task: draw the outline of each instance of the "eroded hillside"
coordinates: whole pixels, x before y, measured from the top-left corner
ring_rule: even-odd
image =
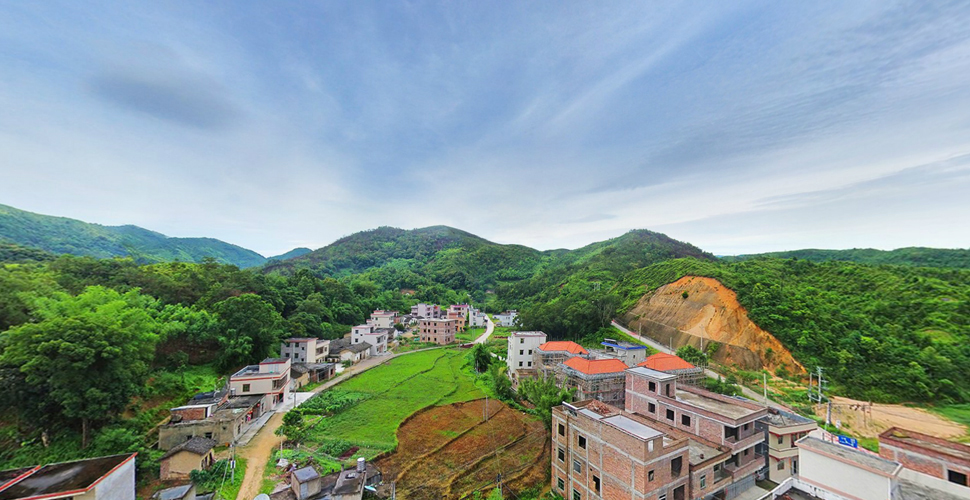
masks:
[[[773,371],[784,365],[789,371],[803,372],[803,368],[779,340],[753,323],[748,317],[746,310],[740,305],[734,292],[712,277],[685,276],[674,282],[663,286],[643,296],[624,318],[631,329],[676,348],[689,344],[699,348],[713,341],[723,345],[714,356],[714,360],[722,364],[730,365],[735,364],[745,369],[754,370],[765,367]]]

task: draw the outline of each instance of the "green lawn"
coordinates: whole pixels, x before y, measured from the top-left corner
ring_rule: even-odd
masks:
[[[328,441],[338,439],[352,442],[361,449],[356,456],[371,458],[382,452],[394,449],[397,444],[396,431],[402,421],[410,415],[425,407],[481,398],[485,395],[475,384],[473,376],[465,367],[467,351],[448,349],[437,349],[399,357],[350,379],[334,387],[344,391],[368,393],[370,397],[331,416],[321,419],[308,433],[306,444],[312,448]]]
[[[471,342],[475,340],[482,335],[485,331],[485,327],[469,327],[466,331],[457,333],[456,338],[459,342],[464,343]]]

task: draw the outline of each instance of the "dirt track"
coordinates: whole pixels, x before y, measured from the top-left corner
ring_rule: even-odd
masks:
[[[902,405],[874,403],[871,407],[871,421],[863,410],[869,403],[842,397],[832,397],[833,404],[832,415],[832,421],[840,420],[843,427],[847,427],[854,434],[866,437],[874,437],[890,427],[897,426],[938,437],[945,438],[959,437],[967,434],[967,428],[923,409],[907,407]],[[828,409],[824,404],[816,410],[817,415],[824,418]]]
[[[253,438],[248,445],[238,450],[238,457],[248,459],[243,483],[240,488],[237,499],[253,499],[259,492],[261,486],[263,470],[274,449],[279,446],[281,437],[274,434],[276,430],[282,423],[283,413],[276,413],[269,419],[265,425]]]

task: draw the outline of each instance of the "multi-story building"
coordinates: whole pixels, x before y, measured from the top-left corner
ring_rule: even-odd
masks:
[[[472,308],[469,312],[469,325],[472,327],[485,327],[487,323],[487,317],[485,313],[477,309]]]
[[[393,329],[395,324],[399,323],[401,320],[400,315],[394,311],[376,310],[372,312],[370,318],[365,322],[369,325],[377,329]]]
[[[290,384],[289,375],[291,368],[291,360],[287,358],[268,358],[255,365],[248,365],[231,376],[229,382],[231,396],[261,396],[261,407],[265,409],[274,409],[285,403],[289,395]]]
[[[769,407],[767,417],[756,422],[757,429],[765,433],[765,442],[758,451],[768,456],[768,474],[771,481],[780,483],[793,475],[798,475],[798,448],[794,443],[818,427],[815,421],[798,415]]]
[[[326,358],[329,352],[330,341],[316,338],[292,338],[284,340],[281,346],[280,351],[282,357],[290,359],[293,364],[303,363],[304,364],[313,364],[323,362]]]
[[[466,327],[467,319],[467,311],[464,309],[453,309],[449,308],[447,312],[445,317],[450,320],[454,320],[456,324],[456,329],[459,331],[464,331]],[[453,308],[456,306],[450,306]]]
[[[567,499],[688,500],[690,487],[689,461],[691,452],[689,440],[657,430],[643,419],[598,401],[592,400],[554,407],[552,411],[552,463],[551,470],[552,490]]]
[[[170,420],[159,428],[159,449],[168,450],[194,437],[201,437],[214,440],[221,445],[227,445],[234,442],[255,424],[267,408],[263,406],[263,395],[256,395],[229,397],[229,389],[227,385],[223,390],[199,393],[184,405],[170,409]]]
[[[366,324],[364,325],[353,326],[351,334],[351,344],[358,344],[366,343],[370,345],[369,354],[371,356],[381,355],[387,352],[388,340],[393,337],[393,329],[377,328]]]
[[[593,399],[601,401],[620,408],[624,407],[626,373],[627,365],[618,359],[589,359],[577,356],[569,358],[556,367],[556,380],[559,387],[576,389],[574,399],[582,401]]]
[[[936,479],[964,487],[963,494],[970,498],[970,445],[953,442],[905,429],[894,427],[885,431],[879,435],[879,454],[884,458],[898,462],[905,468]]]
[[[420,318],[428,319],[441,318],[443,311],[438,305],[420,303],[411,307],[411,315]]]
[[[54,500],[59,499],[72,500],[135,500],[135,461],[136,453],[107,456],[10,470],[0,471],[0,498],[7,500]]]
[[[679,385],[699,385],[704,381],[705,377],[703,368],[697,367],[679,357],[672,354],[662,353],[657,353],[648,357],[642,362],[637,365],[642,367],[670,374],[675,374]]]
[[[540,331],[517,332],[509,333],[506,361],[507,365],[507,373],[512,382],[513,389],[517,389],[519,383],[522,379],[535,376],[534,359],[534,352],[546,339],[546,334]]]
[[[419,321],[419,339],[423,342],[432,342],[441,345],[447,345],[455,342],[455,336],[457,332],[457,326],[455,320],[447,319],[423,319]]]
[[[677,387],[677,376],[642,367],[635,367],[627,370],[625,410],[665,424],[694,436],[730,452],[730,456],[721,463],[717,471],[723,479],[731,479],[721,484],[727,485],[735,482],[729,489],[732,495],[754,483],[754,474],[766,465],[765,455],[757,451],[765,440],[763,432],[757,429],[755,423],[767,415],[767,409],[750,401],[721,395],[692,386]]]
[[[593,355],[598,358],[612,358],[620,360],[629,367],[635,366],[646,359],[647,347],[643,345],[609,339],[606,339],[600,344],[604,347],[593,352]]]
[[[589,352],[577,343],[570,341],[550,341],[542,344],[537,347],[534,352],[533,366],[537,371],[537,375],[544,377],[554,376],[557,368],[559,364],[572,357],[579,356],[588,356]]]
[[[515,326],[515,321],[518,316],[518,312],[515,310],[509,310],[502,313],[496,314],[492,316],[495,321],[497,326],[507,327],[511,327]]]

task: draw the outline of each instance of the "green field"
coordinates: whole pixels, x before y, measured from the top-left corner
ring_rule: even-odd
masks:
[[[486,394],[475,385],[475,379],[466,364],[466,351],[438,349],[399,357],[350,379],[333,388],[346,392],[367,393],[369,397],[330,416],[321,419],[312,426],[305,441],[308,447],[313,448],[334,440],[347,441],[361,448],[353,457],[362,456],[371,458],[382,452],[392,450],[397,446],[396,431],[403,420],[420,409],[433,405],[441,405],[481,398]]]
[[[485,332],[485,327],[469,327],[465,331],[456,333],[456,338],[459,342],[463,343],[472,342],[475,340]]]

